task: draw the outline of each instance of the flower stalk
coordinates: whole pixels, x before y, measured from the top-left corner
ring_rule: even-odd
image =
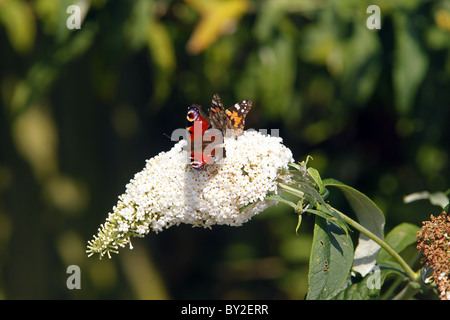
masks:
[[[414,272],[406,261],[392,248],[383,240],[363,226],[356,221],[352,219],[338,210],[334,209],[338,214],[346,223],[360,232],[364,234],[374,241],[387,251],[401,265],[405,272],[408,276],[410,280],[415,282],[419,280],[420,276],[418,273]]]
[[[293,160],[291,151],[281,143],[281,138],[268,136],[255,131],[248,130],[238,137],[225,137],[224,141],[227,154],[222,163],[212,163],[202,170],[196,170],[190,165],[189,154],[186,149],[187,140],[180,140],[169,152],[163,152],[147,161],[145,168],[140,172],[127,184],[125,193],[120,196],[118,201],[93,240],[88,242],[87,251],[88,257],[98,253],[100,258],[104,256],[111,257],[111,253],[118,253],[118,249],[130,244],[131,237],[143,237],[152,231],[158,233],[169,227],[183,223],[208,228],[218,225],[240,226],[268,207],[277,203],[277,199],[266,201],[268,195],[278,196],[278,180]]]

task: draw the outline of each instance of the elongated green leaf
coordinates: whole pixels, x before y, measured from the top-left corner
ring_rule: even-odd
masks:
[[[377,85],[381,69],[381,63],[382,51],[378,34],[369,29],[363,24],[356,24],[354,31],[344,47],[343,62],[344,66],[341,76],[340,74],[343,95],[348,98],[348,100],[363,106],[371,96]]]
[[[316,215],[313,242],[310,259],[308,280],[309,286],[307,296],[307,300],[322,300],[332,298],[344,285],[348,277],[353,261],[353,244],[350,238],[347,237],[344,231],[333,223]]]
[[[319,173],[317,170],[311,167],[307,170],[309,174],[313,179],[319,188],[319,193],[322,194],[324,186],[323,187],[323,183]]]
[[[0,25],[5,28],[6,34],[8,36],[11,46],[18,52],[23,53],[29,51],[32,47],[35,41],[36,27],[35,18],[29,3],[22,0],[15,1],[0,1]]]
[[[359,191],[333,179],[327,179],[323,181],[325,186],[333,186],[338,188],[345,196],[355,213],[360,224],[380,238],[383,239],[384,235],[384,229],[385,219],[382,212],[373,201]],[[354,270],[365,276],[372,268],[375,265],[378,252],[380,250],[380,246],[364,234],[360,234],[358,246],[355,251],[354,264]]]
[[[272,200],[284,203],[290,206],[295,209],[297,209],[297,206],[292,201],[285,199],[278,195],[274,194],[272,195],[266,196],[265,200]]]
[[[394,15],[395,37],[395,51],[393,73],[393,84],[395,91],[395,101],[397,109],[400,113],[406,113],[412,108],[415,96],[426,74],[428,67],[428,61],[427,56],[422,48],[419,40],[418,31],[414,23],[416,17],[410,16],[400,13]]]
[[[323,206],[318,209],[320,210],[311,209],[307,209],[303,211],[314,214],[321,217],[334,223],[342,229],[346,234],[348,237],[348,227],[345,221],[342,220],[334,211],[330,210],[328,210],[328,207]]]
[[[305,170],[304,171],[304,166],[303,164],[291,163],[290,162],[289,167],[291,167],[295,169],[300,172],[304,172]]]
[[[416,238],[417,232],[421,229],[417,226],[412,224],[406,223],[402,223],[391,230],[386,237],[385,240],[395,251],[399,253],[407,247],[412,244],[416,242]],[[401,271],[401,267],[392,257],[385,249],[381,249],[378,254],[377,261],[379,265],[384,265],[386,266],[399,268]]]
[[[323,217],[327,219],[331,219],[334,222],[345,231],[345,232],[348,237],[348,227],[345,221],[326,203],[321,195],[313,188],[301,182],[298,183],[300,189],[305,192],[305,195],[313,196],[317,210],[305,210]]]

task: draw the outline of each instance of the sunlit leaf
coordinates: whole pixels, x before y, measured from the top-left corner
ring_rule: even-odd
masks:
[[[63,5],[62,1],[44,0],[34,0],[34,9],[37,16],[41,22],[43,31],[47,34],[52,34],[56,32],[57,25],[57,21],[59,17],[59,13],[61,10],[61,6]]]
[[[384,235],[384,229],[385,219],[382,212],[375,203],[366,196],[357,190],[346,185],[334,179],[324,179],[324,185],[337,187],[344,194],[355,213],[360,224],[380,238],[383,239]],[[364,276],[372,269],[376,262],[376,259],[380,246],[364,234],[360,233],[358,246],[355,251],[354,264],[354,269],[363,276]]]
[[[308,280],[309,286],[307,296],[307,300],[323,300],[332,298],[344,285],[348,277],[353,261],[353,244],[351,240],[342,229],[338,227],[333,223],[316,216],[315,221],[313,244],[311,251]]]
[[[398,225],[389,232],[385,238],[385,242],[397,252],[399,253],[407,247],[417,241],[417,232],[421,229],[417,226],[409,223],[403,223]],[[379,265],[384,265],[392,267],[397,267],[398,269],[402,269],[385,249],[381,249],[378,254],[377,261]]]
[[[329,25],[318,24],[314,24],[304,29],[303,36],[302,50],[300,53],[301,57],[310,63],[313,63],[321,65],[326,65],[328,60],[329,55],[334,51],[335,55],[340,52],[339,43],[336,37],[335,32]]]
[[[30,50],[34,44],[36,29],[34,16],[28,3],[21,0],[17,0],[13,1],[0,1],[0,21],[5,27],[8,37],[13,48],[18,52],[22,53]]]
[[[187,45],[188,51],[193,54],[197,54],[203,51],[220,37],[223,33],[230,32],[234,27],[237,22],[246,11],[249,4],[247,0],[229,0],[225,1],[215,0],[184,0],[192,7],[201,14],[201,20],[197,25]]]
[[[259,4],[257,19],[254,29],[256,37],[261,41],[265,41],[269,39],[273,30],[278,28],[280,24],[280,18],[286,15],[293,14],[300,14],[308,16],[311,12],[315,12],[327,5],[327,1],[306,1],[278,0],[272,0],[268,1],[263,1],[253,2]]]
[[[315,169],[311,167],[307,169],[307,170],[309,174],[313,179],[317,185],[319,189],[319,193],[322,194],[324,188],[322,180],[318,171]]]
[[[151,36],[151,34],[156,32],[153,27],[149,28],[149,25],[153,19],[153,14],[152,9],[153,5],[153,1],[145,0],[140,0],[135,2],[129,17],[126,22],[124,30],[129,46],[136,50],[140,49],[142,45],[146,42],[149,32]]]
[[[435,18],[436,23],[439,28],[448,32],[450,32],[450,11],[442,9],[437,11],[434,18]]]
[[[14,123],[12,130],[12,136],[15,147],[29,164],[37,178],[42,178],[48,176],[57,170],[57,147],[58,139],[56,127],[50,113],[44,108],[35,107],[28,110],[20,115]]]
[[[155,75],[155,79],[154,98],[156,102],[162,101],[167,97],[170,92],[170,86],[171,84],[169,80],[175,69],[176,65],[175,50],[170,36],[164,25],[155,20],[148,24],[147,41],[147,45],[151,55],[153,63],[156,65],[157,71]]]

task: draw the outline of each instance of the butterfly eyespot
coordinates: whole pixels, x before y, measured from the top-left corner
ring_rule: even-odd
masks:
[[[196,116],[195,112],[191,111],[189,111],[187,115],[187,120],[192,122],[193,121],[194,121],[197,115]]]
[[[200,115],[200,113],[199,109],[195,106],[193,105],[188,108],[187,117],[188,122],[192,122],[196,120]]]
[[[199,170],[203,169],[205,165],[202,163],[197,161],[193,161],[192,160],[191,165],[194,169]]]

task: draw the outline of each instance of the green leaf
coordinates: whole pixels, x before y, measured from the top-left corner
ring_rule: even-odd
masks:
[[[363,106],[373,93],[377,85],[381,69],[381,47],[378,34],[372,30],[368,29],[365,24],[356,24],[353,34],[346,43],[343,52],[343,68],[341,76],[341,90],[344,96],[350,101]]]
[[[322,194],[323,192],[324,187],[323,182],[318,171],[315,169],[311,167],[307,169],[307,171],[311,177],[317,185],[319,188],[319,193]]]
[[[416,239],[417,233],[420,229],[418,226],[408,223],[402,223],[391,230],[385,238],[385,242],[391,247],[398,253],[399,253],[407,247],[417,241]],[[385,249],[381,249],[378,254],[377,261],[379,265],[394,267],[402,270],[402,268],[392,257]]]
[[[348,238],[348,227],[345,221],[342,220],[335,212],[331,210],[331,211],[326,207],[319,207],[318,210],[312,209],[305,209],[304,212],[306,212],[314,214],[324,219],[336,224],[339,228],[340,227],[346,234]],[[333,212],[333,214],[330,213]]]
[[[395,42],[393,74],[393,84],[395,92],[395,101],[398,112],[405,114],[412,108],[417,91],[425,76],[428,68],[428,60],[426,55],[423,50],[419,41],[420,37],[417,28],[414,24],[418,17],[408,16],[400,12],[394,16],[395,36]]]
[[[166,99],[170,92],[170,80],[176,67],[176,59],[174,46],[169,32],[164,24],[157,21],[156,19],[148,23],[147,32],[147,46],[156,70],[154,73],[154,83],[155,87],[153,91],[155,101],[158,104]],[[139,43],[139,38],[136,36],[136,42]]]
[[[306,194],[314,198],[313,204],[315,201],[315,206],[318,210],[311,209],[307,209],[304,211],[318,215],[326,219],[329,219],[334,222],[345,231],[345,232],[348,237],[348,227],[345,221],[325,202],[323,198],[316,190],[301,182],[298,183],[300,189]]]
[[[306,165],[303,165],[295,163],[289,163],[289,165],[288,163],[289,167],[291,167],[301,172],[306,171],[304,170],[305,166]]]
[[[384,235],[384,229],[385,219],[382,212],[373,201],[359,191],[333,179],[327,179],[323,181],[325,186],[333,186],[339,188],[346,198],[354,211],[360,224],[380,238],[383,239]],[[358,246],[355,251],[354,264],[354,269],[364,277],[372,268],[375,265],[378,252],[380,250],[380,246],[375,242],[362,233],[360,233]]]
[[[8,36],[10,43],[14,50],[20,53],[24,53],[30,51],[32,48],[35,40],[36,30],[36,23],[33,10],[28,2],[21,0],[14,1],[0,1],[0,23],[5,29],[7,37]]]
[[[385,280],[387,275],[396,272],[389,269],[379,269],[379,268],[368,274],[360,281],[356,283],[352,284],[337,294],[332,300],[374,300],[379,298],[382,286]]]
[[[297,208],[296,204],[289,200],[285,199],[278,195],[274,194],[265,197],[266,200],[272,200],[284,203],[290,206],[295,209],[297,209]]]
[[[343,230],[333,223],[316,215],[315,222],[313,242],[310,259],[308,279],[309,286],[307,296],[307,300],[322,300],[332,298],[344,285],[349,275],[353,262],[353,244],[350,238],[348,238]]]

